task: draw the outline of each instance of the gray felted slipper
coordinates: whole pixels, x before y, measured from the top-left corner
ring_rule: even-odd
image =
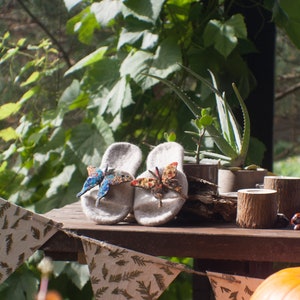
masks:
[[[86,216],[97,224],[115,224],[125,219],[127,215],[131,212],[133,207],[134,189],[130,183],[133,179],[142,159],[142,154],[140,149],[136,146],[132,144],[124,142],[117,143],[114,143],[108,147],[103,156],[101,164],[99,168],[88,167],[89,176],[84,184],[82,190],[76,195],[81,198],[82,209]]]
[[[137,177],[131,184],[136,187],[134,201],[134,215],[137,222],[142,225],[151,226],[163,225],[175,217],[182,207],[185,201],[188,190],[188,183],[185,175],[183,172],[183,164],[184,150],[182,146],[174,142],[167,142],[156,146],[149,154],[147,158],[147,170]]]

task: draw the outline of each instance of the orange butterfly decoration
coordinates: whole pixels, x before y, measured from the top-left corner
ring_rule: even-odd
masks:
[[[186,198],[186,196],[182,194],[182,187],[179,183],[177,179],[175,178],[177,174],[177,168],[178,162],[173,162],[165,167],[161,175],[157,166],[154,172],[150,170],[148,171],[155,177],[151,178],[139,178],[131,181],[131,185],[137,187],[143,188],[147,190],[151,190],[151,192],[155,198],[156,198],[160,201],[159,204],[160,208],[162,205],[162,201],[164,194],[171,190],[177,192],[181,197]]]

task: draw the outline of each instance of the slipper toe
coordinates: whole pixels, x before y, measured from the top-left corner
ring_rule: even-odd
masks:
[[[184,204],[188,190],[188,183],[185,175],[183,172],[183,156],[184,154],[182,146],[174,142],[169,142],[158,145],[150,152],[147,159],[147,171],[138,176],[136,181],[134,182],[136,187],[134,199],[134,214],[137,222],[142,225],[147,226],[156,226],[164,224],[175,218]],[[154,180],[154,187],[149,188],[149,185],[152,186]],[[160,198],[160,193],[162,187],[162,197]],[[172,167],[176,165],[176,170]]]
[[[130,183],[134,178],[134,176],[142,160],[142,154],[140,149],[136,146],[129,143],[122,142],[118,143],[115,143],[108,147],[103,156],[101,164],[99,168],[102,172],[100,177],[96,185],[81,196],[81,203],[83,211],[88,218],[98,224],[115,224],[124,220],[133,209],[134,189]]]

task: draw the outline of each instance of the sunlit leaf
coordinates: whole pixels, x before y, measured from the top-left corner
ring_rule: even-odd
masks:
[[[64,3],[68,11],[69,11],[78,4],[84,0],[64,0]]]
[[[39,90],[40,92],[40,86],[35,86],[33,87],[23,94],[19,101],[20,103],[24,103],[25,102],[36,94],[37,94]]]
[[[18,102],[16,103],[9,102],[11,103],[6,103],[0,106],[0,120],[6,119],[7,118],[12,115],[18,112],[20,109],[22,105]]]
[[[103,58],[107,50],[107,47],[100,47],[100,48],[86,56],[70,68],[65,74],[65,76],[69,75],[70,74],[97,62]]]
[[[16,48],[12,48],[7,51],[2,57],[0,60],[0,64],[4,62],[15,55],[19,50],[19,49],[17,46]]]
[[[37,81],[40,77],[40,72],[36,71],[34,71],[26,80],[25,82],[22,82],[20,86],[22,87],[28,85]]]
[[[107,26],[108,23],[112,20],[120,13],[121,13],[121,8],[122,4],[120,0],[103,0],[100,2],[93,2],[90,9],[92,13],[94,13],[97,20],[102,26]]]
[[[96,19],[95,14],[90,11],[90,6],[83,10],[77,15],[72,18],[67,22],[67,26],[66,28],[68,33],[71,34],[77,34],[78,36],[79,41],[85,44],[90,44],[94,36],[94,34],[95,30],[100,28],[99,24]]]
[[[71,280],[75,285],[79,289],[81,290],[83,288],[90,278],[90,274],[89,272],[88,265],[81,265],[77,263],[73,262],[71,263],[69,263],[64,270],[64,272]]]
[[[4,140],[6,142],[11,141],[9,140],[14,140],[18,138],[18,136],[16,132],[12,127],[10,127],[0,130],[0,138]]]
[[[142,0],[144,1],[136,0],[124,0],[123,3],[125,5],[123,9],[123,13],[125,17],[131,15],[141,20],[149,22],[154,23],[156,22],[160,14],[163,5],[165,1],[163,0]]]

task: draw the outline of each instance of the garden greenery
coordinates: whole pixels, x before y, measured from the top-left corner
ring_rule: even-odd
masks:
[[[189,128],[192,115],[184,105],[167,89],[155,79],[142,74],[150,74],[171,80],[198,100],[202,107],[212,106],[214,96],[208,88],[198,83],[179,69],[179,64],[185,65],[201,76],[209,78],[208,69],[213,73],[221,84],[221,90],[231,90],[231,83],[235,81],[244,100],[255,85],[255,81],[243,57],[256,48],[248,38],[246,24],[242,13],[231,14],[232,6],[244,5],[242,1],[150,0],[103,0],[98,2],[91,0],[63,0],[70,17],[66,25],[66,34],[75,35],[87,52],[78,59],[71,58],[72,67],[62,58],[61,49],[47,36],[38,43],[33,43],[24,37],[17,40],[7,32],[0,38],[0,67],[6,66],[10,71],[8,75],[11,79],[8,86],[15,90],[16,99],[6,99],[7,89],[0,87],[3,96],[0,102],[0,195],[8,200],[41,213],[77,201],[75,196],[85,177],[87,165],[99,165],[103,152],[113,141],[122,140],[139,144],[143,142],[155,144],[163,140],[166,132],[176,131],[176,139],[187,147],[191,146],[184,136],[184,130]],[[263,6],[261,1],[252,1],[259,11],[266,8],[272,12],[274,21],[286,31],[294,43],[299,47],[300,31],[296,29],[299,22],[299,1],[288,0],[284,1],[266,0]],[[61,73],[65,75],[58,80],[63,82],[64,90],[55,92],[54,76]],[[228,92],[227,99],[231,100]]]

